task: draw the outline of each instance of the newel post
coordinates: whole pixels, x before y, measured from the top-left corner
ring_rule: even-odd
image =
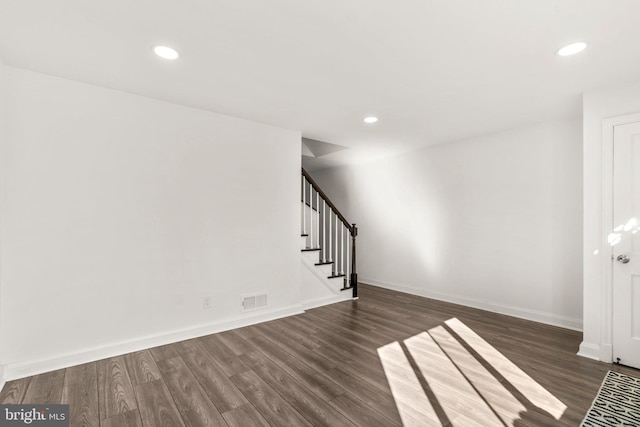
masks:
[[[352,240],[352,246],[351,269],[351,275],[350,280],[352,288],[353,296],[354,299],[358,298],[358,291],[357,293],[358,287],[357,279],[356,260],[356,243],[357,229],[356,224],[352,224],[351,234]]]

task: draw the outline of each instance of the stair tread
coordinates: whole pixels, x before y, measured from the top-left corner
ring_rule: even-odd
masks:
[[[343,277],[347,276],[344,274],[337,274],[335,275],[328,276],[326,277],[330,279],[332,278],[336,278]]]
[[[307,237],[310,235],[308,234],[301,234],[301,237]]]
[[[321,251],[321,249],[319,248],[305,248],[300,251],[304,252],[317,251]]]
[[[329,265],[335,263],[332,261],[325,261],[327,262],[323,262],[315,263],[316,266],[325,265]]]

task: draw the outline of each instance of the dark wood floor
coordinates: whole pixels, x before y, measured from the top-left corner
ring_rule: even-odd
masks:
[[[575,355],[581,340],[581,333],[368,286],[361,286],[361,299],[310,310],[304,314],[8,382],[0,394],[0,403],[70,403],[71,426],[303,426],[307,425],[346,426],[393,426],[404,425],[437,426],[579,426],[609,368],[640,377],[639,371],[588,360]]]

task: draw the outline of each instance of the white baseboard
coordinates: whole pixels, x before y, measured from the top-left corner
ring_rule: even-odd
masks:
[[[288,307],[257,313],[249,317],[241,316],[226,319],[218,322],[200,325],[189,328],[152,335],[96,348],[87,349],[83,351],[61,355],[50,358],[8,364],[4,366],[4,376],[0,377],[4,381],[13,380],[103,359],[185,340],[268,321],[303,313],[302,305],[293,305]]]
[[[544,312],[517,307],[491,303],[484,301],[422,289],[365,278],[360,278],[359,282],[366,284],[424,297],[471,307],[516,317],[550,325],[578,331],[582,331],[582,319],[572,318],[551,313]]]
[[[600,346],[592,343],[588,343],[583,341],[580,345],[577,355],[587,358],[595,360],[600,361]]]
[[[318,298],[306,301],[302,303],[303,310],[306,310],[345,301],[352,300],[351,291],[344,291],[342,296],[340,295],[335,295],[327,297]]]

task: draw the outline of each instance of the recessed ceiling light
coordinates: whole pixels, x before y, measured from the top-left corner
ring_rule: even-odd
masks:
[[[576,54],[584,50],[587,46],[588,45],[584,42],[577,42],[565,46],[561,48],[556,52],[560,56],[568,56]]]
[[[372,124],[378,122],[378,118],[374,116],[365,117],[363,121],[368,124]]]
[[[162,58],[170,60],[174,60],[178,58],[179,54],[175,49],[165,46],[158,45],[153,47],[153,50],[156,55]]]

